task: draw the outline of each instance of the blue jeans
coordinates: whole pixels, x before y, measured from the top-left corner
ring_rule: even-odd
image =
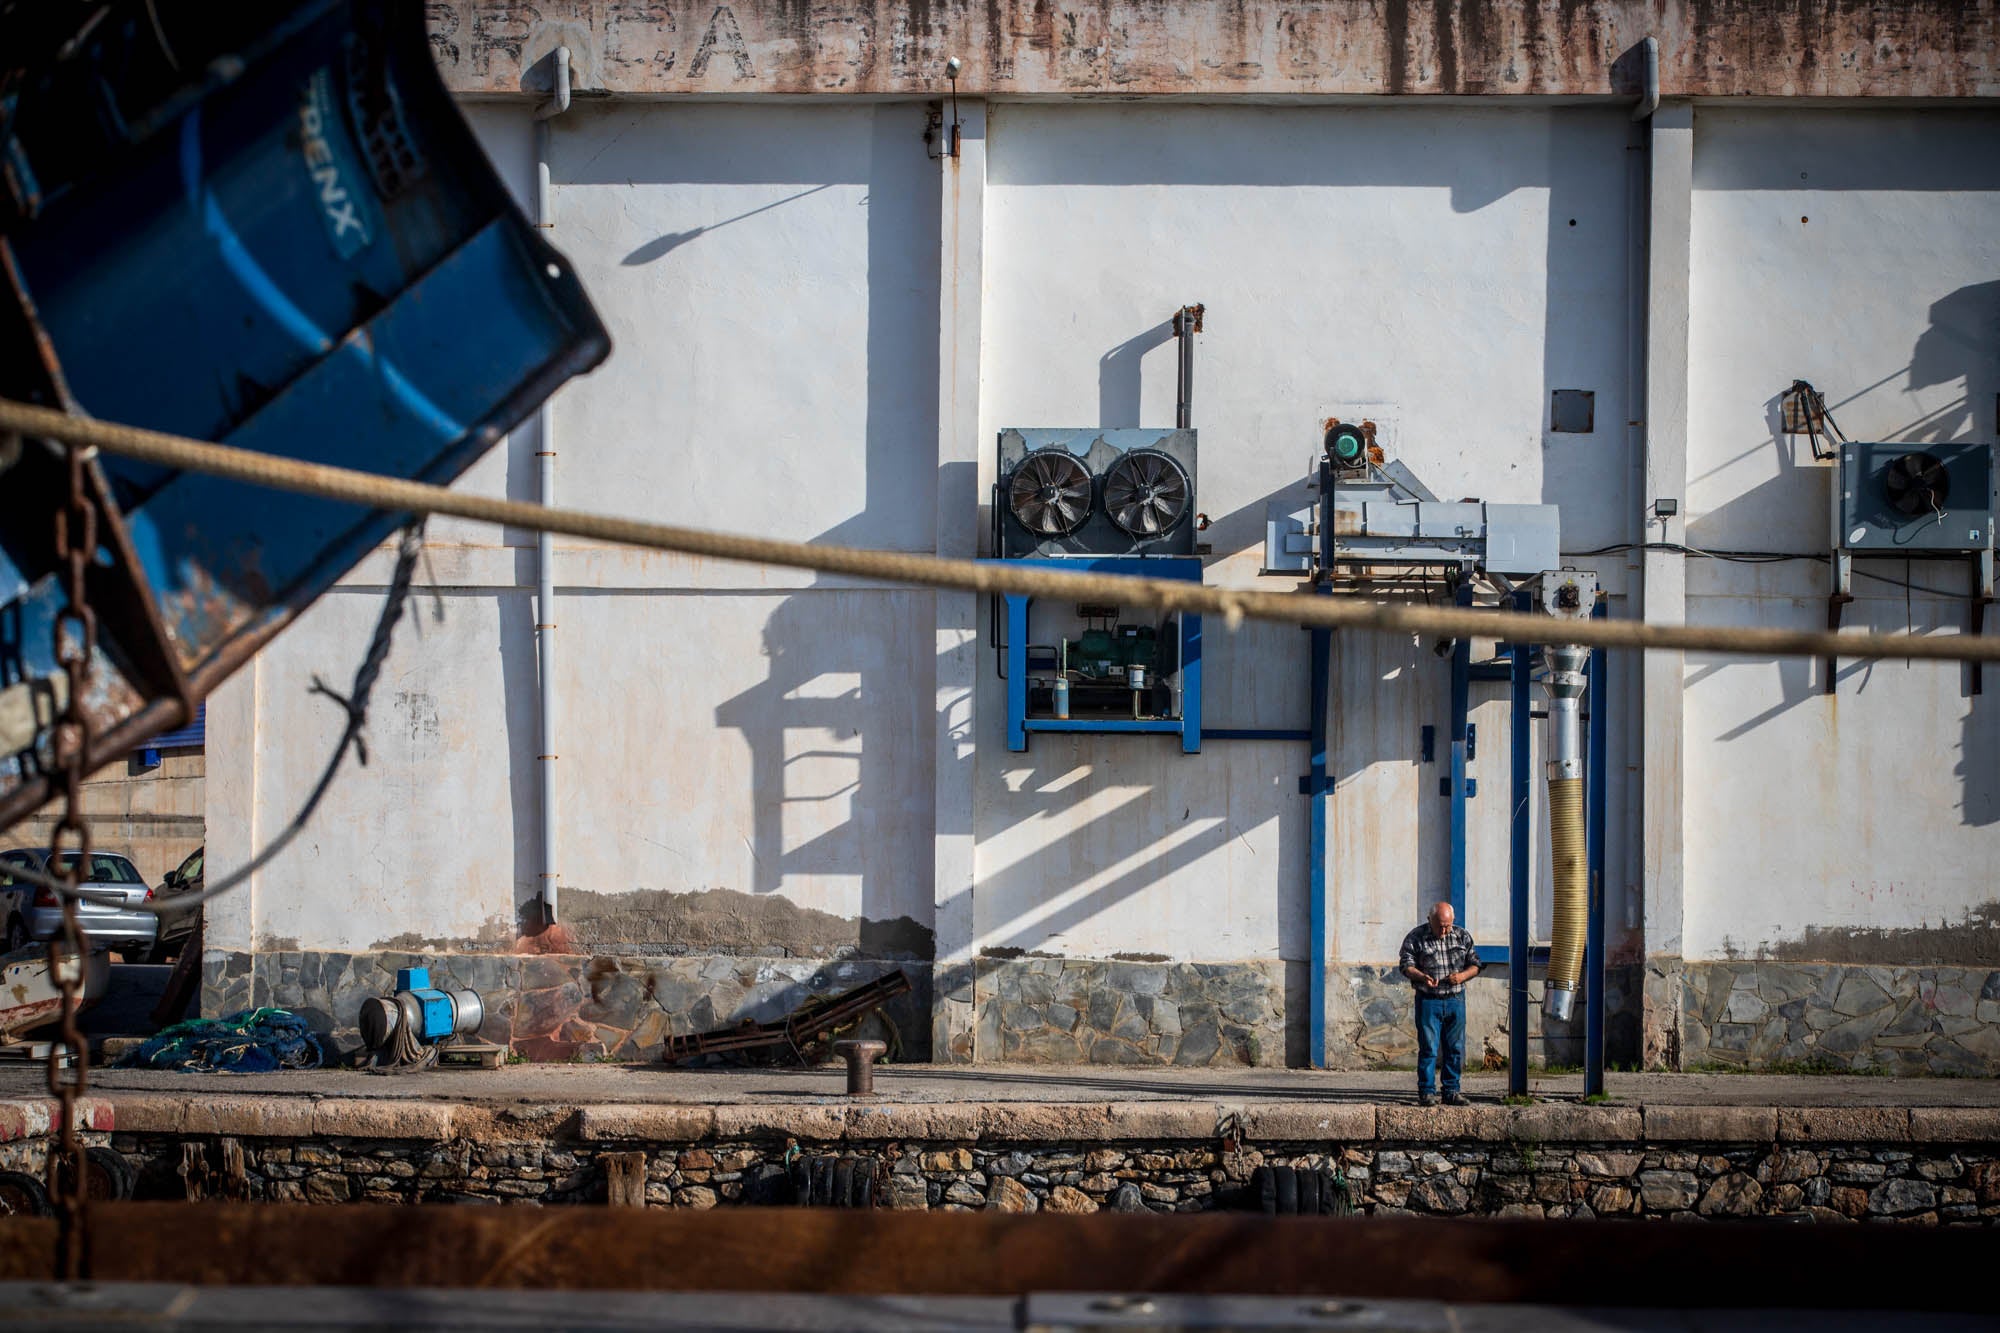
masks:
[[[1430,1093],[1435,1089],[1440,1054],[1442,1058],[1442,1092],[1447,1095],[1459,1092],[1464,1051],[1465,1009],[1464,995],[1447,997],[1416,996],[1416,1021],[1418,1040],[1417,1080],[1420,1093]]]

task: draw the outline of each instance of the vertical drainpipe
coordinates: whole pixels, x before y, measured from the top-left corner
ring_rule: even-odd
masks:
[[[1640,45],[1643,90],[1631,113],[1632,126],[1628,143],[1627,213],[1628,219],[1627,266],[1627,368],[1628,453],[1633,501],[1642,514],[1649,498],[1643,494],[1648,429],[1644,411],[1647,399],[1648,319],[1648,246],[1651,119],[1660,102],[1658,39],[1648,36]],[[1640,925],[1637,892],[1626,892],[1622,916],[1626,930]],[[1642,541],[1651,533],[1644,521],[1637,537]]]
[[[543,930],[558,922],[556,738],[555,721],[554,550],[552,533],[540,531],[536,541],[536,639],[538,662],[539,809],[541,836],[541,865],[538,878]],[[571,92],[571,52],[565,45],[554,51],[552,96],[536,110],[536,227],[550,232],[553,228],[550,167],[551,119],[569,109]],[[538,409],[538,503],[551,507],[555,501],[555,431],[552,399],[545,399]]]

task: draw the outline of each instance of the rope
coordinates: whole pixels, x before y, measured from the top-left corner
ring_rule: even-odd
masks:
[[[1182,581],[1058,570],[1011,561],[975,561],[729,534],[459,493],[437,486],[267,455],[0,400],[0,430],[71,442],[146,462],[384,510],[440,514],[593,540],[740,562],[790,567],[900,584],[1126,605],[1221,617],[1232,630],[1247,618],[1304,626],[1449,638],[1493,637],[1539,643],[1552,637],[1550,618],[1536,613],[1377,603],[1307,594],[1223,588]],[[1586,647],[1788,657],[2000,661],[2000,637],[1914,635],[1648,623],[1634,620],[1588,619],[1563,623],[1561,640]]]
[[[399,1022],[389,1037],[387,1047],[371,1052],[370,1063],[364,1068],[368,1074],[381,1075],[415,1072],[435,1067],[438,1057],[438,1047],[421,1041],[406,1018]]]

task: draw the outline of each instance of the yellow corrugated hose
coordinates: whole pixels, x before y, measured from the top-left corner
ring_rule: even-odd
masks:
[[[1548,783],[1552,856],[1553,898],[1553,921],[1546,984],[1552,988],[1575,990],[1581,984],[1588,905],[1588,871],[1584,809],[1584,783],[1581,778],[1551,779]]]

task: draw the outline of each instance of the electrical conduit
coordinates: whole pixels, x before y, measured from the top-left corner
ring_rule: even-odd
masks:
[[[555,709],[554,535],[545,529],[537,534],[536,548],[537,589],[535,634],[538,661],[539,809],[541,836],[541,864],[538,879],[543,931],[558,923],[559,883],[557,868],[557,807]],[[550,143],[552,118],[568,110],[571,98],[570,49],[561,45],[554,53],[552,96],[536,112],[536,227],[552,230]],[[538,407],[538,502],[545,507],[555,503],[555,432],[552,396]]]

